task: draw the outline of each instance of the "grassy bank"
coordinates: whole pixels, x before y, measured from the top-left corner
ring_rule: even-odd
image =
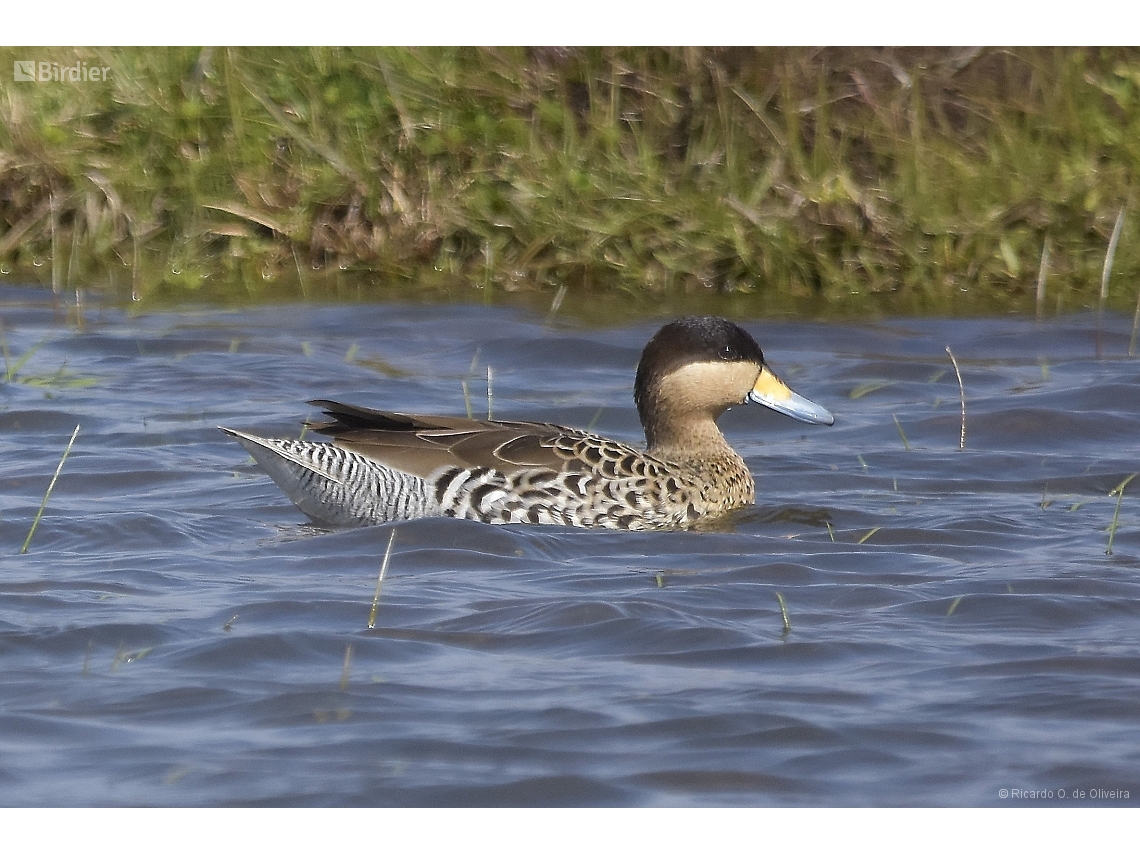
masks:
[[[37,280],[64,289],[82,284],[149,300],[197,296],[233,300],[319,293],[345,287],[388,294],[532,292],[589,301],[591,293],[625,293],[653,302],[703,294],[755,306],[950,311],[1033,310],[1042,276],[1046,313],[1097,304],[1108,246],[1119,219],[1107,302],[1129,312],[1136,300],[1140,262],[1140,51],[1081,49],[82,49],[0,49],[0,262],[3,280]],[[107,68],[107,80],[19,82],[7,78],[15,60],[32,58],[67,68]]]

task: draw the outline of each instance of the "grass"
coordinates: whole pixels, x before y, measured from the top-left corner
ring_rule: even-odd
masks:
[[[785,599],[781,593],[777,592],[775,595],[779,604],[783,625],[782,635],[785,637],[790,633],[792,629]]]
[[[24,385],[58,389],[63,388],[81,388],[94,385],[98,382],[95,378],[76,375],[68,371],[66,359],[53,374],[30,374],[22,373],[23,368],[35,353],[48,341],[46,337],[30,347],[19,358],[13,358],[8,347],[4,327],[0,321],[0,352],[3,358],[4,370],[0,383],[16,383]]]
[[[1108,529],[1108,538],[1106,550],[1107,555],[1113,555],[1113,543],[1116,531],[1118,526],[1120,510],[1123,499],[1125,489],[1139,473],[1133,473],[1124,479],[1117,487],[1110,491],[1109,496],[1116,496],[1117,500],[1112,521]]]
[[[1102,268],[1099,302],[1099,306],[1102,310],[1107,300],[1113,264],[1128,205],[1124,205],[1120,209],[1111,234]]]
[[[40,59],[109,67],[107,83],[9,83],[0,97],[0,273],[60,289],[89,286],[141,300],[395,295],[536,293],[544,306],[611,313],[593,294],[613,294],[660,312],[685,299],[719,312],[1044,311],[1047,267],[1050,306],[1060,311],[1100,304],[1131,309],[1133,290],[1108,285],[1138,280],[1140,248],[1127,210],[1140,166],[1140,52],[1134,49],[640,48],[185,48],[39,49]],[[25,57],[27,49],[4,48],[0,68]]]
[[[50,481],[26,538],[20,550],[20,554],[26,554],[31,541],[41,519],[51,494],[61,473],[62,469],[75,441],[81,426],[77,424],[65,449],[58,465]]]
[[[870,380],[857,385],[848,393],[849,399],[856,400],[861,398],[871,393],[894,385],[894,381],[886,380]]]
[[[966,436],[966,400],[964,390],[964,386],[961,375],[958,362],[950,347],[946,345],[945,350],[949,356],[953,365],[959,387],[960,397],[960,410],[961,414],[960,427],[960,439],[959,450],[965,450]]]
[[[397,529],[393,527],[389,539],[386,550],[379,573],[373,601],[371,606],[367,628],[371,630],[375,628],[376,621],[382,585],[387,573]]]
[[[4,367],[3,383],[19,382],[19,373],[26,363],[47,340],[46,338],[27,349],[22,356],[13,360],[9,351],[3,326],[0,322],[0,351],[3,357]]]
[[[897,415],[891,414],[901,439],[904,449],[910,451],[911,447],[902,426],[897,417]]]

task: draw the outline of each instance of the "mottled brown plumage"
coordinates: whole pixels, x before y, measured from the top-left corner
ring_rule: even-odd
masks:
[[[686,318],[663,327],[647,344],[638,367],[634,397],[647,438],[645,451],[580,430],[551,424],[410,415],[318,400],[328,420],[309,424],[311,429],[332,438],[331,443],[268,439],[223,429],[243,443],[297,505],[316,520],[337,524],[370,524],[417,516],[454,516],[494,523],[539,523],[631,529],[681,528],[753,502],[755,486],[750,471],[722,435],[714,420],[731,405],[756,401],[807,422],[831,424],[831,414],[788,390],[766,367],[760,349],[744,329],[720,318]]]

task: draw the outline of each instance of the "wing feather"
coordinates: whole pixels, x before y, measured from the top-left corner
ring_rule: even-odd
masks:
[[[330,421],[308,423],[310,430],[333,437],[335,444],[405,472],[425,478],[442,467],[455,466],[466,469],[489,467],[509,475],[528,470],[583,471],[593,468],[575,455],[566,439],[587,436],[579,430],[552,424],[516,421],[489,421],[441,416],[421,416],[373,409],[324,400],[309,402],[321,408]]]

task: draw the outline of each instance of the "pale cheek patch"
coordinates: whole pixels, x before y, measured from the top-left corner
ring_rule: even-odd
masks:
[[[690,363],[678,368],[661,380],[660,387],[662,400],[672,405],[684,408],[721,411],[726,407],[739,403],[747,394],[755,375],[756,365],[744,362],[709,362]]]

